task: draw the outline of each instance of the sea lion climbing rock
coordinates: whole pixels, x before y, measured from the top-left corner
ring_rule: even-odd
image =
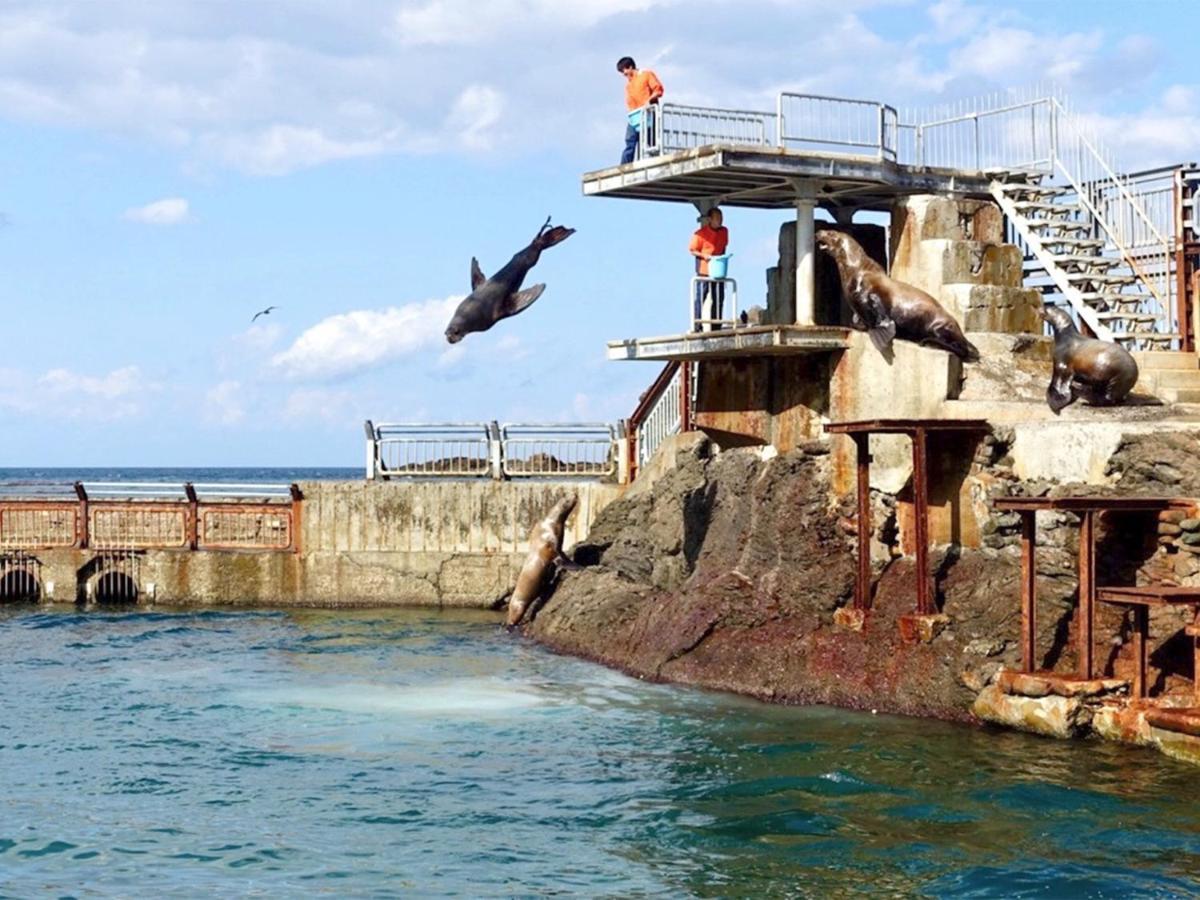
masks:
[[[509,600],[506,623],[509,628],[519,624],[530,603],[537,598],[546,582],[551,567],[577,568],[576,564],[562,554],[562,544],[565,522],[576,506],[577,498],[573,495],[559,501],[531,531],[529,537],[529,552],[519,573],[515,587]]]
[[[1041,314],[1054,330],[1053,373],[1046,394],[1048,405],[1056,414],[1079,398],[1093,405],[1114,405],[1122,402],[1137,382],[1139,373],[1136,361],[1128,351],[1114,343],[1086,337],[1080,334],[1073,321],[1065,311],[1054,307],[1044,307]]]
[[[877,349],[887,355],[894,337],[945,350],[965,361],[978,361],[978,349],[966,339],[957,321],[929,294],[913,286],[891,279],[851,236],[839,231],[823,229],[816,233],[816,244],[833,257],[838,267],[843,295],[853,314],[854,327],[867,331]]]
[[[543,283],[521,290],[521,285],[527,273],[539,260],[541,251],[562,242],[574,233],[574,229],[558,226],[551,227],[549,217],[529,245],[514,255],[510,261],[490,278],[484,276],[477,259],[471,259],[471,279],[472,293],[459,304],[445,332],[446,340],[451,344],[459,342],[468,333],[486,331],[502,318],[513,316],[525,310],[539,298],[547,285]]]

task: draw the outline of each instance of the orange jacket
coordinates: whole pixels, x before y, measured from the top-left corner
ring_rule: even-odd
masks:
[[[705,256],[715,256],[724,254],[727,247],[729,238],[728,229],[724,226],[714,229],[707,225],[703,225],[693,235],[688,249],[693,255],[700,254],[697,258],[697,273],[702,276],[708,276],[708,260]]]
[[[653,71],[647,70],[637,70],[633,76],[627,80],[626,89],[627,108],[632,111],[648,104],[651,100],[660,98],[664,92],[663,86]]]

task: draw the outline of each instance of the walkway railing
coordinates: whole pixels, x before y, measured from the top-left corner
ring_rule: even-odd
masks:
[[[0,484],[0,550],[20,550],[66,548],[105,550],[177,549],[182,550],[297,550],[301,492],[295,484],[242,484],[130,482],[77,482],[69,484]]]
[[[654,455],[666,438],[691,429],[691,411],[693,407],[695,363],[674,361],[666,364],[656,379],[642,396],[628,422],[628,432],[630,436],[630,478],[635,478],[637,473]]]
[[[374,423],[369,420],[364,423],[366,438],[366,476],[368,480],[402,477],[489,478],[557,478],[562,477],[607,478],[617,474],[621,436],[618,427],[604,423],[460,423],[456,424]]]

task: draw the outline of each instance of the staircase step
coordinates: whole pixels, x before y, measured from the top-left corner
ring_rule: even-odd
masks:
[[[1080,249],[1091,248],[1099,249],[1103,247],[1105,243],[1103,239],[1089,238],[1081,238],[1059,235],[1046,235],[1041,238],[1042,247],[1061,246],[1076,248]]]
[[[1135,331],[1113,333],[1113,341],[1123,344],[1131,342],[1142,342],[1152,344],[1167,343],[1179,340],[1181,335],[1174,333],[1170,333],[1150,331]]]
[[[1052,196],[1060,196],[1072,192],[1072,188],[1061,186],[1014,183],[1002,183],[998,186],[1005,193],[1011,195],[1037,196],[1041,197]]]
[[[1099,321],[1121,321],[1143,323],[1154,323],[1160,318],[1156,314],[1142,313],[1130,313],[1118,311],[1100,311],[1096,314]]]
[[[1056,214],[1074,213],[1078,214],[1083,211],[1078,204],[1059,204],[1034,200],[1015,200],[1012,205],[1021,213],[1036,212],[1046,212]]]
[[[1108,270],[1124,263],[1120,258],[1095,255],[1067,254],[1051,254],[1055,263],[1064,269],[1068,267],[1075,266],[1086,271],[1087,269]]]
[[[1091,224],[1087,222],[1063,220],[1037,219],[1026,219],[1026,225],[1031,229],[1043,230],[1054,232],[1072,231],[1074,232],[1091,230]],[[1049,243],[1047,239],[1042,243]]]
[[[1173,370],[1180,370],[1187,371],[1200,370],[1200,359],[1193,353],[1178,351],[1140,351],[1133,354],[1140,368],[1144,371]]]
[[[1070,272],[1065,274],[1070,283],[1089,283],[1111,285],[1126,285],[1134,283],[1137,279],[1132,273],[1126,274],[1102,273]]]
[[[1080,291],[1080,298],[1084,303],[1090,306],[1102,304],[1119,306],[1124,307],[1138,305],[1155,300],[1151,294],[1108,291],[1099,292],[1093,291]]]

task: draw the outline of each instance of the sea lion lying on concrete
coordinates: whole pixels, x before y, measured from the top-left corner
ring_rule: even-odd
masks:
[[[529,552],[523,564],[508,604],[506,625],[511,628],[519,624],[529,605],[539,596],[552,567],[579,568],[561,552],[565,521],[576,506],[577,498],[573,495],[559,501],[531,531],[529,537]]]
[[[521,291],[521,285],[527,273],[538,261],[542,250],[560,243],[574,233],[574,229],[559,226],[551,227],[549,217],[530,244],[513,256],[507,264],[490,278],[485,278],[476,258],[471,259],[471,279],[472,293],[459,304],[445,332],[446,339],[452,344],[461,340],[467,333],[486,331],[502,318],[515,315],[526,309],[538,299],[547,286],[543,282]]]
[[[816,244],[831,255],[837,264],[844,297],[852,312],[854,327],[867,331],[877,349],[887,356],[895,337],[946,350],[966,361],[978,361],[978,349],[966,339],[957,321],[929,294],[913,286],[891,279],[853,238],[842,232],[824,228],[816,233]]]
[[[1040,315],[1054,329],[1053,372],[1046,394],[1048,405],[1056,414],[1079,398],[1093,405],[1113,405],[1122,402],[1137,382],[1139,373],[1136,361],[1128,351],[1114,343],[1086,337],[1080,334],[1072,319],[1064,310],[1053,307],[1044,307]]]

